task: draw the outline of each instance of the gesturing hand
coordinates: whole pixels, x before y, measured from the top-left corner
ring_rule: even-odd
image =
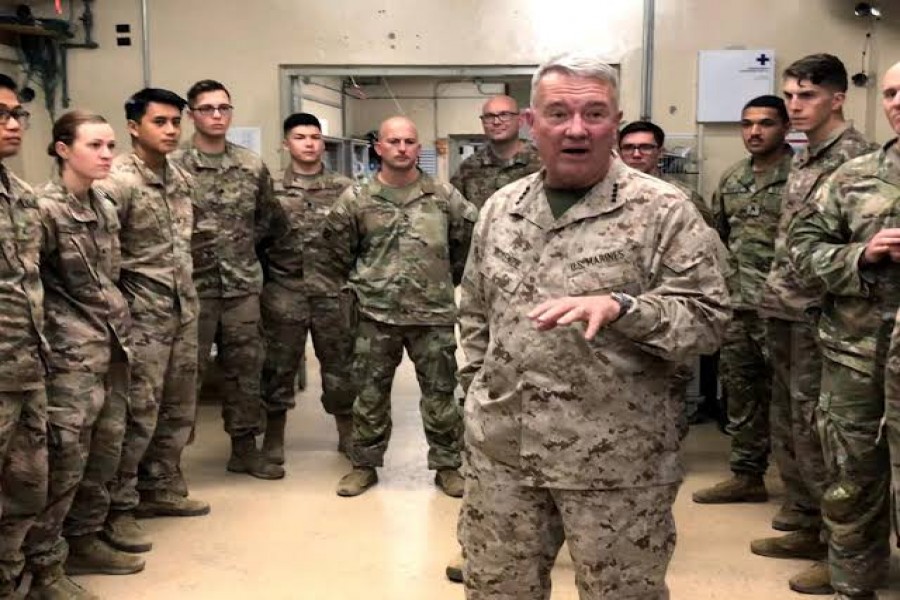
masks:
[[[617,319],[620,312],[620,304],[608,295],[592,296],[565,297],[548,300],[542,303],[529,312],[527,316],[534,321],[537,329],[542,331],[549,330],[559,325],[566,325],[578,321],[586,322],[587,326],[584,335],[585,339],[591,340],[602,327]]]

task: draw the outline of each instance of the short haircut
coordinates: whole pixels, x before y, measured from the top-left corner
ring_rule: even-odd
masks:
[[[300,112],[292,114],[285,119],[283,123],[283,132],[285,136],[294,128],[300,126],[312,126],[317,128],[321,132],[322,128],[319,119],[313,114]]]
[[[742,113],[748,109],[753,107],[764,108],[769,108],[775,110],[781,120],[782,124],[787,124],[789,120],[789,116],[783,99],[774,95],[762,95],[752,99],[745,104],[742,110]]]
[[[201,94],[216,91],[224,91],[230,100],[231,96],[227,88],[220,82],[209,79],[204,79],[193,84],[187,92],[187,99],[191,106]]]
[[[634,121],[624,126],[619,133],[619,144],[628,134],[648,132],[652,134],[658,146],[662,148],[665,141],[665,134],[661,127],[649,121]]]
[[[572,76],[596,79],[607,84],[611,89],[613,98],[618,107],[618,75],[615,68],[592,55],[585,55],[574,53],[565,53],[553,57],[539,66],[532,78],[530,101],[531,106],[535,107],[536,91],[542,78],[551,72],[561,72]]]
[[[0,74],[0,88],[8,89],[14,92],[18,92],[18,86],[16,82],[9,76],[4,74]]]
[[[825,53],[819,53],[806,56],[789,65],[784,71],[783,76],[797,79],[799,81],[808,81],[813,84],[828,88],[840,92],[846,92],[848,88],[848,76],[845,66],[840,59],[833,55]]]
[[[126,118],[129,121],[140,122],[141,118],[146,114],[149,103],[157,103],[172,106],[182,111],[187,104],[186,100],[181,97],[176,93],[169,90],[158,88],[144,88],[130,97],[124,105]]]

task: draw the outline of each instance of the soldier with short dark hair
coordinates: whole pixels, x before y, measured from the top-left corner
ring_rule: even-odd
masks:
[[[265,257],[266,280],[261,299],[262,318],[265,334],[265,360],[262,372],[262,399],[268,414],[262,454],[270,461],[281,465],[284,461],[284,436],[287,411],[295,406],[295,384],[309,331],[319,361],[322,384],[321,402],[326,412],[334,416],[338,433],[338,450],[345,453],[349,450],[355,386],[351,368],[353,339],[340,310],[339,294],[342,281],[336,281],[322,265],[327,260],[326,241],[322,234],[323,221],[342,192],[353,183],[350,179],[325,168],[322,159],[325,149],[319,119],[308,113],[295,113],[286,118],[283,125],[284,145],[292,158],[282,177],[275,181],[274,193],[279,208],[273,219],[271,236],[262,251]]]
[[[816,414],[828,480],[820,504],[827,532],[829,579],[838,600],[873,600],[887,578],[890,553],[890,459],[885,428],[885,387],[887,350],[900,302],[900,155],[896,137],[879,150],[845,162],[818,189],[812,200],[803,205],[790,226],[787,247],[798,277],[812,282],[825,292],[817,327],[822,359],[821,391]],[[887,69],[882,82],[882,105],[892,130],[900,136],[900,62]]]
[[[464,197],[480,209],[492,194],[506,185],[540,169],[540,160],[535,148],[530,142],[520,139],[519,135],[522,119],[516,100],[506,95],[498,95],[487,100],[482,107],[482,113],[479,117],[488,143],[463,161],[449,182],[462,193]]]
[[[725,481],[694,493],[693,500],[699,503],[764,502],[769,498],[762,478],[767,470],[770,444],[769,423],[772,371],[767,355],[765,322],[757,312],[759,298],[772,261],[776,232],[781,213],[782,198],[794,151],[784,142],[790,126],[784,101],[776,96],[767,95],[751,99],[742,110],[741,127],[743,143],[750,155],[728,168],[722,176],[713,197],[713,209],[719,235],[729,249],[729,275],[727,279],[734,312],[722,349],[722,380],[728,400],[728,430],[731,447],[730,466],[733,476]],[[786,527],[776,516],[775,527]]]
[[[148,87],[132,95],[124,105],[133,151],[115,157],[109,177],[97,183],[115,202],[120,224],[121,265],[119,285],[128,303],[132,319],[131,345],[132,355],[127,425],[117,476],[111,486],[111,506],[102,537],[114,547],[127,552],[148,552],[153,545],[135,519],[138,512],[143,516],[197,516],[209,513],[209,503],[187,496],[187,485],[181,474],[181,457],[194,423],[196,401],[198,301],[193,281],[190,248],[193,219],[192,203],[195,190],[191,176],[172,162],[168,155],[177,148],[185,100],[170,90]]]
[[[263,282],[262,269],[255,248],[270,232],[274,204],[271,176],[258,154],[226,140],[234,109],[230,94],[222,83],[211,80],[200,80],[188,90],[188,114],[196,129],[187,147],[174,153],[172,160],[193,176],[196,187],[192,244],[193,276],[199,298],[198,341],[198,393],[215,339],[223,374],[222,416],[233,445],[226,469],[264,479],[284,478],[284,468],[267,461],[257,448],[255,437],[261,430],[260,377],[264,356],[261,326],[260,297]]]
[[[0,234],[3,256],[0,262],[0,303],[4,307],[0,323],[0,597],[13,596],[25,563],[22,545],[27,533],[45,506],[48,486],[47,423],[48,414],[45,380],[49,350],[44,334],[44,293],[39,272],[41,225],[37,202],[30,186],[13,174],[2,162],[18,154],[30,115],[18,99],[16,83],[6,75],[0,73],[0,206]],[[60,569],[58,577],[64,576]]]
[[[808,145],[795,156],[785,189],[771,268],[759,299],[759,313],[767,318],[767,337],[774,374],[770,416],[772,453],[786,487],[786,501],[777,516],[789,533],[781,536],[754,540],[751,544],[752,553],[777,558],[804,558],[817,561],[789,581],[790,587],[799,592],[825,593],[830,589],[828,568],[822,561],[828,550],[822,538],[821,501],[829,481],[819,433],[815,426],[822,374],[822,350],[816,330],[825,291],[819,279],[803,279],[791,264],[788,229],[804,208],[812,204],[814,196],[830,174],[851,159],[878,149],[844,119],[843,110],[847,89],[847,72],[841,60],[831,54],[813,54],[800,59],[788,66],[783,75],[783,93],[793,129],[806,133]]]

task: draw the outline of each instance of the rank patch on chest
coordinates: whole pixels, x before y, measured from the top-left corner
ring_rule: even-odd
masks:
[[[509,253],[495,246],[493,248],[493,254],[507,264],[515,268],[520,267],[522,261],[510,253]]]

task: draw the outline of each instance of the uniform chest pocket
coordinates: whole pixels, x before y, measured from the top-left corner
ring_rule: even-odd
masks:
[[[607,294],[613,292],[622,292],[632,295],[639,295],[641,291],[641,284],[639,275],[632,264],[623,263],[613,265],[593,267],[588,267],[575,272],[571,272],[567,275],[565,284],[567,296],[583,296]]]

